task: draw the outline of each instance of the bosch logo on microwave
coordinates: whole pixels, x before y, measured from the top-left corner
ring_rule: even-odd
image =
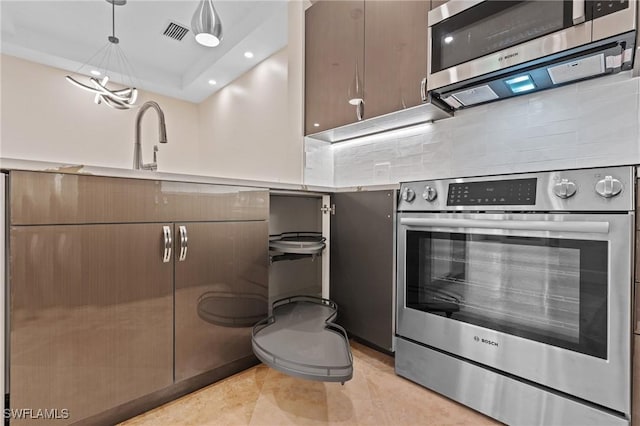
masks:
[[[498,58],[498,61],[501,62],[505,60],[507,60],[515,57],[518,56],[518,52],[514,52],[514,53],[507,54],[504,56]]]
[[[474,341],[477,342],[482,343],[493,346],[497,347],[499,346],[498,342],[483,338],[477,337],[479,336],[474,336]]]

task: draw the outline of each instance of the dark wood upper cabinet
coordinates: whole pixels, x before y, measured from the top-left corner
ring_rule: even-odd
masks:
[[[305,28],[305,135],[337,127],[357,121],[357,107],[349,103],[350,96],[349,89],[356,77],[363,84],[364,52],[364,1],[319,1],[306,11]]]
[[[421,83],[427,73],[427,18],[432,2],[428,0],[344,1],[323,0],[315,3],[306,11],[305,30],[305,134],[312,134],[422,104]],[[356,97],[354,88],[356,80],[360,88],[359,95],[365,100],[362,109],[348,102]]]
[[[366,1],[365,6],[365,55],[364,78],[364,118],[370,118],[422,104],[421,83],[427,74],[427,17],[431,2],[427,1]]]

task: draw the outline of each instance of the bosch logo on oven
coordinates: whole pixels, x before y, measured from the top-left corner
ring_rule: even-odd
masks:
[[[498,342],[483,338],[481,338],[478,336],[474,336],[474,341],[479,342],[493,346],[497,347],[499,346]]]
[[[500,62],[504,62],[502,61],[507,60],[518,56],[518,52],[514,52],[514,53],[507,54],[503,56],[498,58],[499,63]]]

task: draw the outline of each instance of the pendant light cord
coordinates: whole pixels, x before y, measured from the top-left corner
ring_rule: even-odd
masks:
[[[116,0],[112,1],[112,35],[115,39],[115,1]]]

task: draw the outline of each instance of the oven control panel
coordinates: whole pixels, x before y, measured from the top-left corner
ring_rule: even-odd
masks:
[[[434,179],[402,183],[397,208],[398,212],[474,212],[507,211],[511,212],[588,211],[633,211],[635,207],[635,185],[636,169],[632,166],[613,166],[615,167],[534,172],[503,175]]]
[[[537,178],[528,178],[526,179],[519,179],[457,183],[450,183],[448,187],[447,206],[504,205],[536,205],[536,194]]]
[[[606,1],[593,1],[593,18],[597,18],[622,10],[629,8],[629,0],[610,0]]]

